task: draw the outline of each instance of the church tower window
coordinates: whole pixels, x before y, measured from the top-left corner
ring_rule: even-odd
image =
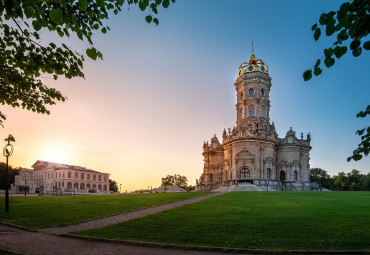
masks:
[[[261,89],[260,92],[260,96],[263,97],[264,97],[264,89]]]
[[[249,117],[254,117],[254,106],[252,105],[250,106],[249,107]]]
[[[254,96],[254,89],[252,88],[250,89],[249,90],[249,96]]]
[[[298,172],[296,171],[294,171],[294,175],[293,178],[294,176],[294,181],[297,181],[298,179]]]
[[[260,108],[260,117],[264,117],[265,113],[264,115],[264,108],[262,105]]]
[[[267,169],[266,175],[267,179],[271,179],[271,170],[272,169],[268,168]]]
[[[243,179],[250,178],[250,170],[246,168],[244,168],[240,170],[240,178]]]

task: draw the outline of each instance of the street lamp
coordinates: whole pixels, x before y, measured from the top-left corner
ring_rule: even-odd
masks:
[[[25,195],[26,197],[26,193],[27,187],[26,189],[27,185],[27,172],[25,175],[25,188],[24,186],[25,190]]]
[[[8,137],[4,140],[8,142],[7,143],[4,147],[3,152],[3,154],[6,158],[6,170],[5,177],[6,191],[5,208],[5,212],[8,212],[9,210],[9,199],[8,180],[8,159],[13,153],[14,149],[13,145],[10,144],[10,141],[16,142],[14,138],[10,133]]]
[[[121,193],[121,190],[122,184],[120,184],[120,188],[119,193]]]

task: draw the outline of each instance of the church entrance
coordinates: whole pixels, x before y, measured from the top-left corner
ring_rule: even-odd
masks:
[[[285,181],[285,171],[280,171],[280,179],[281,181]]]

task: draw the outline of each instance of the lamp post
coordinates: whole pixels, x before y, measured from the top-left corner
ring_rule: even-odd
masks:
[[[120,184],[120,188],[119,192],[121,193],[121,190],[122,184]]]
[[[25,195],[26,197],[26,193],[27,187],[26,189],[27,185],[27,172],[25,175]]]
[[[5,212],[8,212],[9,210],[9,199],[8,180],[8,159],[13,153],[14,149],[13,145],[10,144],[10,141],[16,142],[14,138],[10,133],[8,137],[4,140],[8,142],[7,143],[4,147],[3,152],[3,154],[6,158],[6,166],[5,179],[6,191],[5,208]]]

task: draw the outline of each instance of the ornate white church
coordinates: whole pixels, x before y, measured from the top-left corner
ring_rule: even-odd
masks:
[[[309,167],[309,157],[311,137],[309,133],[304,139],[303,134],[298,138],[292,128],[287,132],[284,138],[279,138],[274,125],[269,119],[270,103],[269,94],[272,85],[268,67],[262,60],[257,59],[253,53],[248,61],[240,65],[236,81],[234,85],[237,97],[236,111],[237,115],[236,126],[223,131],[222,144],[215,135],[210,142],[205,142],[203,146],[204,166],[203,176],[198,185],[198,189],[209,190],[219,189],[223,187],[253,186],[266,191],[268,186],[271,190],[310,190]]]

